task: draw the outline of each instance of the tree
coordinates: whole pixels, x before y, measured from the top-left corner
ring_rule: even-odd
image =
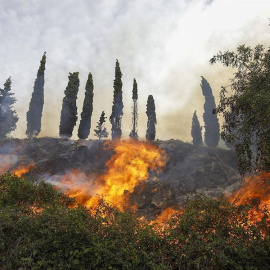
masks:
[[[204,136],[205,144],[208,146],[212,147],[216,147],[218,144],[220,136],[220,131],[218,119],[216,114],[213,112],[216,106],[213,94],[212,95],[212,90],[209,84],[206,79],[202,76],[202,82],[201,84],[202,92],[205,97],[204,112],[203,117],[205,124],[205,131]]]
[[[152,95],[149,95],[148,98],[147,102],[147,106],[146,113],[148,118],[147,125],[146,135],[146,139],[151,141],[155,140],[156,130],[155,126],[157,122],[156,120],[155,103]]]
[[[40,62],[40,65],[37,73],[37,77],[34,84],[34,88],[29,106],[29,109],[26,116],[27,120],[27,126],[26,135],[30,138],[35,137],[40,133],[41,129],[41,121],[44,102],[44,85],[45,81],[44,79],[44,75],[46,60],[46,53],[45,51]]]
[[[81,139],[85,139],[89,136],[90,132],[91,124],[91,120],[93,109],[93,96],[94,96],[93,91],[94,87],[93,84],[93,80],[92,75],[93,74],[89,73],[88,78],[85,89],[85,97],[83,105],[83,109],[81,115],[81,119],[78,131],[78,137]]]
[[[134,78],[133,87],[132,95],[133,103],[132,121],[132,130],[129,135],[132,138],[136,140],[137,138],[138,140],[137,127],[138,116],[137,107],[137,102],[138,96],[137,83],[135,79]]]
[[[104,126],[105,121],[106,123],[106,118],[105,113],[103,110],[102,113],[100,117],[99,122],[97,122],[97,125],[95,131],[94,129],[95,133],[95,137],[96,135],[100,141],[101,138],[106,138],[108,137],[108,133],[105,127]]]
[[[65,97],[63,98],[62,105],[61,117],[60,122],[59,133],[61,137],[66,137],[70,138],[72,135],[73,130],[77,120],[77,109],[76,102],[79,86],[79,72],[75,72],[73,73],[69,73],[69,81],[65,91]]]
[[[12,131],[16,130],[16,124],[19,118],[17,116],[16,111],[12,109],[13,105],[16,101],[17,100],[13,97],[14,93],[11,92],[11,78],[8,78],[5,83],[4,85],[4,89],[0,89],[0,139],[2,139],[6,138],[8,134]]]
[[[122,79],[121,81],[122,75],[119,63],[117,59],[116,62],[115,72],[114,89],[114,95],[113,100],[112,113],[110,117],[110,121],[112,125],[112,130],[111,128],[112,134],[112,139],[120,139],[122,134],[121,125],[123,113],[122,89]]]
[[[257,170],[270,170],[270,127],[269,123],[270,115],[270,94],[269,90],[270,78],[270,48],[266,51],[262,45],[258,45],[253,49],[244,45],[238,47],[236,52],[228,51],[222,53],[220,52],[209,61],[212,64],[220,61],[225,67],[230,67],[236,69],[230,85],[226,87],[222,87],[220,94],[220,103],[214,111],[223,115],[225,121],[222,127],[221,137],[230,143],[235,146],[236,153],[238,160],[238,165],[241,173],[249,172]],[[228,89],[232,90],[229,93]]]
[[[198,118],[196,114],[196,110],[193,115],[192,122],[192,126],[191,133],[193,140],[193,144],[196,145],[202,145],[203,141],[202,140],[202,133],[201,131],[202,127],[200,125]]]

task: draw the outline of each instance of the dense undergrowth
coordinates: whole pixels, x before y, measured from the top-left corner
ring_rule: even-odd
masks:
[[[270,227],[266,218],[256,225],[248,220],[248,206],[235,207],[224,199],[214,200],[203,198],[188,202],[182,214],[171,218],[163,229],[159,227],[140,222],[133,214],[121,212],[101,202],[95,211],[91,211],[81,206],[48,183],[41,182],[33,183],[9,174],[0,176],[0,269],[270,269]]]

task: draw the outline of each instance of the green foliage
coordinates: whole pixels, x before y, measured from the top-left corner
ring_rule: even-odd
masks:
[[[236,52],[227,51],[223,53],[219,53],[210,60],[210,64],[220,62],[227,67],[231,67],[236,69],[234,76],[231,80],[231,85],[226,87],[222,87],[220,94],[220,102],[215,111],[224,115],[225,122],[222,127],[222,131],[221,136],[235,147],[240,171],[242,173],[258,170],[270,170],[270,127],[269,123],[270,115],[270,94],[269,90],[270,76],[270,50],[265,50],[262,45],[258,45],[253,49],[244,45],[238,47]],[[227,91],[229,87],[232,91]]]
[[[155,140],[156,130],[155,126],[157,122],[156,117],[155,107],[155,103],[152,95],[149,95],[148,98],[147,102],[147,106],[146,113],[148,118],[147,125],[146,135],[146,139],[151,141]]]
[[[120,139],[122,135],[121,125],[122,125],[123,108],[122,93],[122,79],[121,81],[122,75],[119,63],[117,59],[116,61],[115,71],[114,90],[112,111],[112,113],[110,117],[110,121],[112,125],[112,130],[111,128],[112,134],[112,139]]]
[[[103,110],[102,113],[100,117],[99,122],[98,121],[95,131],[94,129],[95,133],[95,137],[96,135],[100,141],[101,138],[106,138],[108,137],[108,133],[105,127],[104,126],[107,116],[106,118],[105,113]]]
[[[79,88],[79,72],[75,72],[73,73],[69,73],[69,81],[65,91],[65,97],[63,98],[62,105],[61,117],[60,121],[59,134],[62,137],[66,137],[70,138],[72,135],[73,130],[77,120],[77,108],[76,104],[77,96]]]
[[[0,139],[3,139],[7,137],[10,133],[12,131],[16,130],[16,124],[18,120],[17,114],[16,114],[15,110],[12,109],[13,105],[16,101],[16,99],[12,96],[14,95],[11,91],[11,78],[8,78],[5,83],[4,85],[4,89],[0,89]]]
[[[45,84],[44,76],[46,60],[46,52],[44,52],[43,56],[40,62],[40,66],[39,69],[37,73],[37,77],[34,84],[34,88],[29,106],[29,110],[28,110],[26,118],[27,118],[27,126],[26,135],[30,138],[35,137],[40,133],[41,129],[41,121],[44,102],[44,82]]]
[[[43,182],[31,183],[8,173],[0,177],[0,269],[145,269],[270,269],[270,258],[269,223],[261,223],[259,227],[251,224],[247,219],[248,207],[236,207],[222,199],[218,200],[200,199],[189,202],[182,214],[174,217],[170,220],[164,230],[147,224],[143,224],[132,214],[127,212],[123,213],[101,201],[94,211],[90,211],[76,203],[49,184]],[[261,234],[262,229],[266,235]]]
[[[203,141],[202,140],[202,131],[201,133],[202,126],[201,128],[196,112],[196,110],[193,115],[192,122],[192,126],[191,133],[193,140],[193,144],[196,145],[202,145]]]
[[[238,207],[232,205],[224,199],[213,200],[202,198],[201,199],[190,201],[184,210],[183,215],[173,218],[170,222],[170,226],[168,229],[168,233],[171,243],[168,248],[168,255],[170,259],[174,261],[174,268],[179,269],[267,269],[270,265],[270,246],[269,237],[264,237],[258,226],[252,224],[248,219],[248,213],[249,207],[242,206]]]
[[[202,76],[202,82],[201,84],[202,92],[205,97],[204,111],[203,118],[205,123],[205,127],[204,140],[206,145],[211,147],[215,147],[218,145],[220,137],[220,129],[219,122],[217,117],[218,116],[214,114],[214,110],[216,106],[214,97],[210,86],[206,79]]]
[[[93,110],[93,97],[94,95],[93,90],[94,88],[92,75],[93,74],[89,73],[88,78],[85,89],[85,97],[83,105],[83,109],[81,115],[81,119],[78,131],[78,137],[81,139],[87,139],[90,133],[91,123],[91,118]]]

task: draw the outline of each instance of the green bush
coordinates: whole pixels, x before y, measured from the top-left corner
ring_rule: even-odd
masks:
[[[77,204],[51,185],[42,182],[38,183],[32,183],[9,174],[4,174],[0,179],[0,269],[125,269],[269,269],[270,265],[269,225],[266,220],[258,226],[251,224],[248,220],[248,208],[233,206],[224,200],[212,200],[202,199],[189,202],[182,214],[171,218],[164,230],[158,227],[142,224],[133,214],[123,213],[101,201],[95,212],[91,212],[87,209]]]

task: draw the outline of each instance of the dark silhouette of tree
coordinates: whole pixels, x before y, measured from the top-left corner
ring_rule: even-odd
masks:
[[[132,130],[129,135],[132,138],[136,140],[138,139],[137,128],[137,122],[138,118],[137,105],[138,96],[137,83],[135,79],[134,78],[133,87],[132,95],[133,103],[132,121]]]
[[[95,133],[95,137],[96,135],[100,141],[101,138],[106,138],[108,137],[108,133],[105,127],[104,126],[105,121],[106,123],[106,118],[105,113],[103,110],[102,113],[100,117],[99,122],[97,122],[97,125],[95,131],[94,129]]]
[[[205,143],[207,146],[216,147],[218,144],[220,136],[220,129],[218,120],[217,116],[214,112],[216,106],[215,104],[215,100],[213,95],[212,90],[209,84],[203,76],[202,78],[202,82],[201,84],[202,92],[205,97],[204,112],[203,117],[205,124],[205,128],[204,139]]]
[[[112,125],[112,130],[111,128],[112,135],[112,139],[116,139],[116,138],[120,139],[122,134],[121,125],[123,113],[122,89],[122,79],[121,81],[122,75],[118,60],[116,60],[115,74],[114,87],[114,93],[113,100],[112,113],[110,117],[110,121]]]
[[[91,120],[93,109],[93,95],[94,97],[93,88],[94,90],[92,74],[90,73],[89,72],[88,78],[85,89],[85,96],[83,106],[83,110],[82,110],[80,123],[78,131],[78,137],[81,139],[85,139],[89,136],[90,132],[91,124]]]
[[[0,89],[0,139],[2,139],[6,138],[8,134],[12,131],[16,130],[16,124],[18,120],[17,114],[16,114],[15,110],[12,109],[13,105],[16,101],[16,99],[12,96],[14,95],[11,91],[11,78],[8,78],[5,83],[4,85],[4,89]]]
[[[270,126],[269,122],[270,116],[270,93],[269,89],[270,75],[270,52],[269,48],[264,48],[263,45],[258,45],[253,48],[241,44],[234,53],[233,51],[220,52],[210,60],[211,64],[218,62],[222,63],[226,67],[235,68],[234,76],[227,87],[222,87],[220,94],[220,102],[215,111],[224,116],[224,123],[222,127],[221,137],[235,147],[240,173],[264,171],[270,171]]]
[[[66,137],[70,138],[72,135],[73,130],[77,120],[77,110],[76,101],[79,88],[79,72],[75,72],[73,73],[69,73],[69,81],[65,91],[65,95],[62,102],[62,106],[61,117],[60,122],[59,133],[61,137]]]
[[[155,103],[152,95],[149,95],[148,98],[147,102],[147,106],[146,113],[148,118],[147,125],[146,135],[146,139],[151,141],[155,140],[156,131],[155,126],[157,122],[156,120]]]
[[[40,62],[40,65],[37,73],[37,77],[34,84],[34,88],[29,106],[29,110],[28,110],[26,118],[27,118],[27,126],[26,135],[30,138],[35,137],[40,133],[41,129],[41,121],[44,102],[44,85],[45,81],[44,79],[44,75],[46,60],[46,53],[45,51]]]
[[[203,144],[202,137],[202,131],[201,133],[202,127],[200,125],[196,112],[196,110],[193,115],[192,122],[192,126],[191,133],[193,140],[193,144],[196,145],[201,145]]]

